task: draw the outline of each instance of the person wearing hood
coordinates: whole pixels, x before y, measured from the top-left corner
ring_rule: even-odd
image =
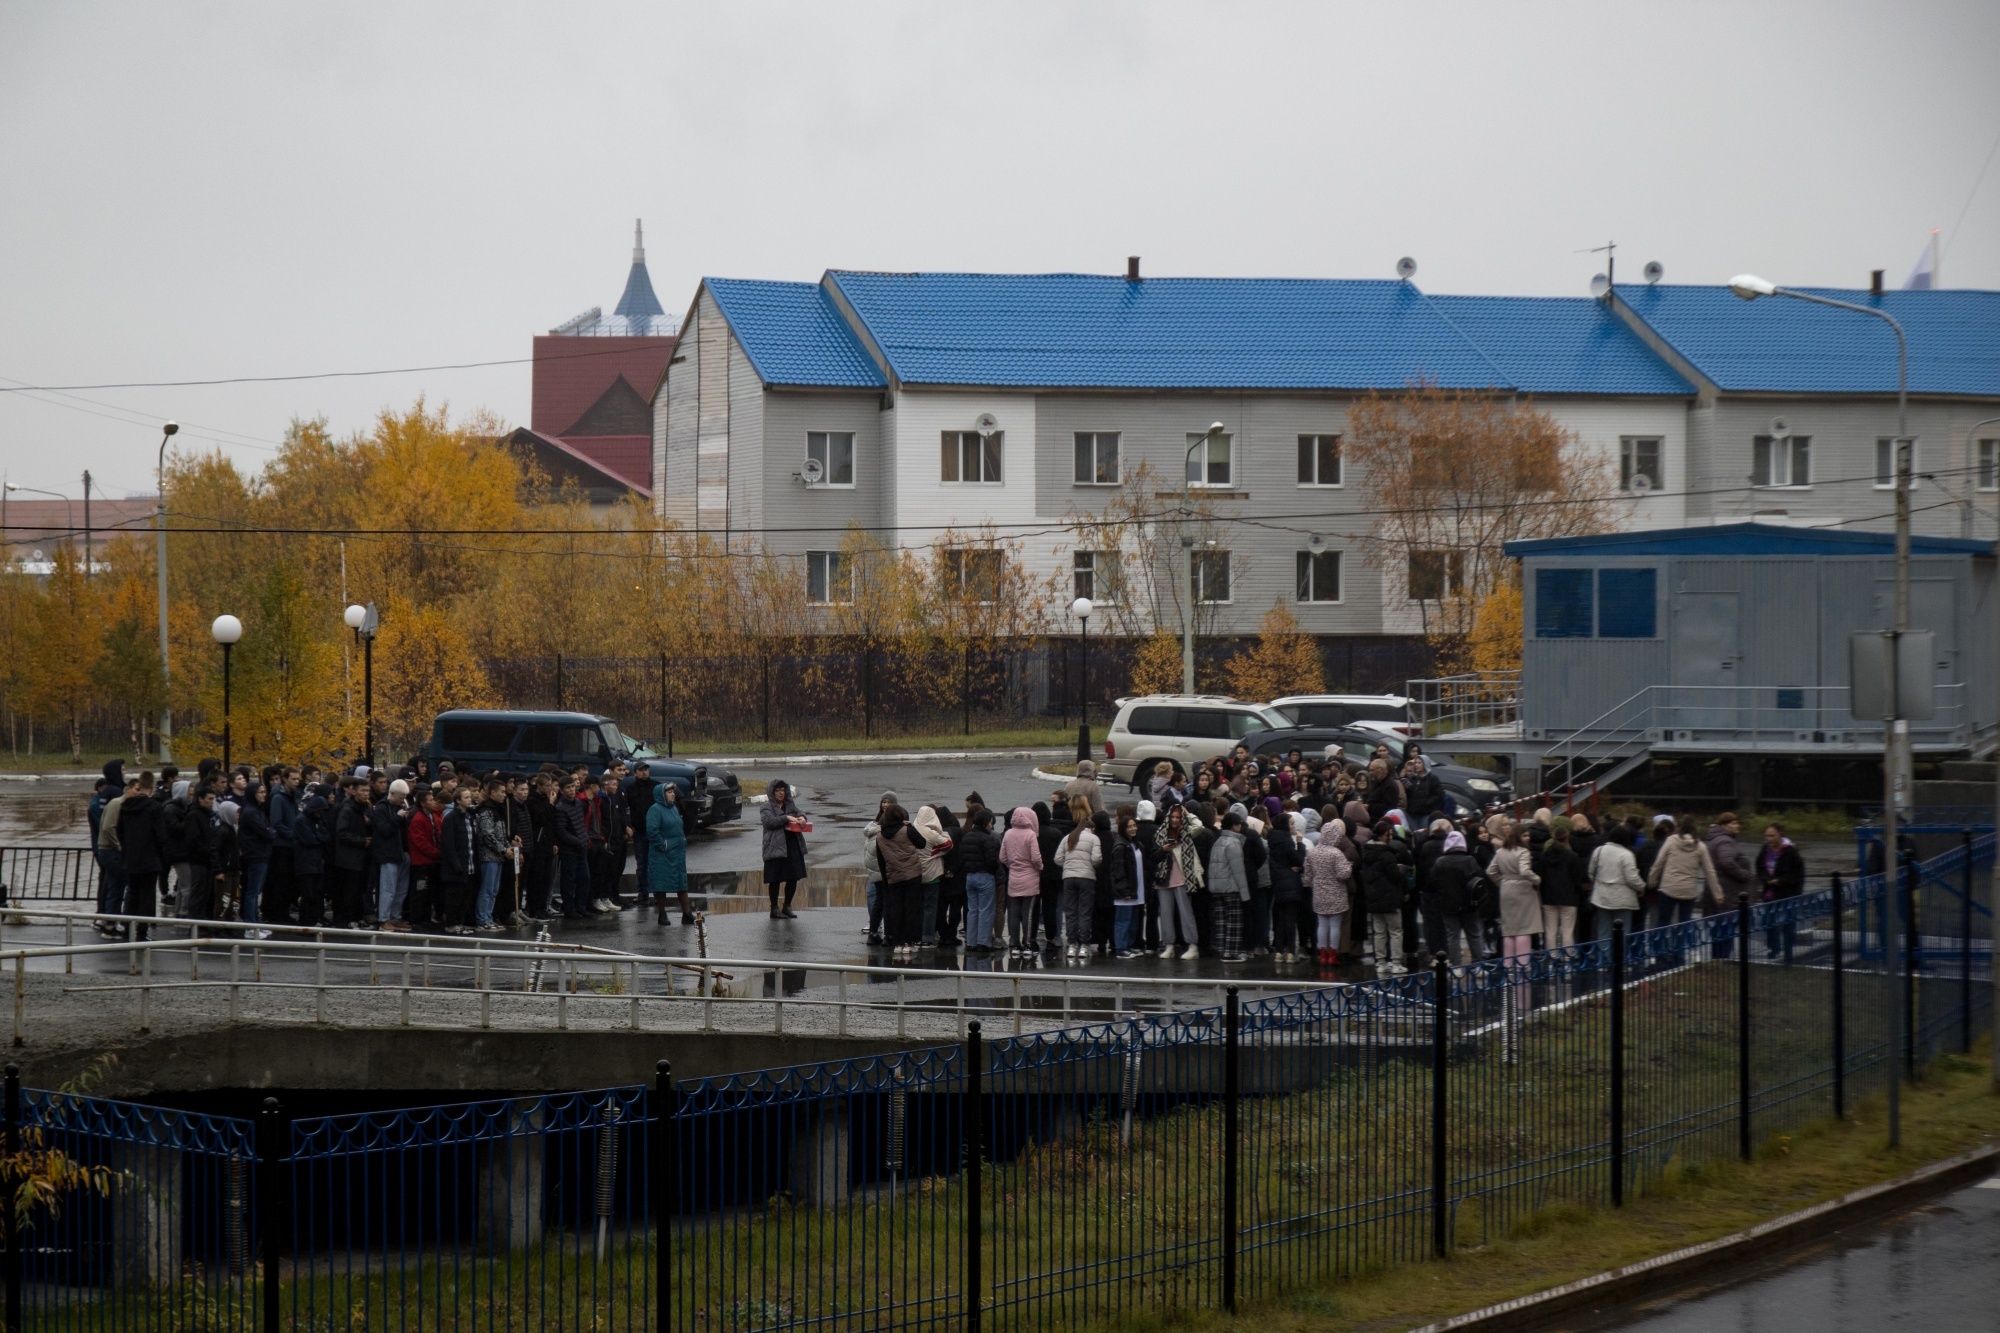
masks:
[[[966,902],[966,949],[968,954],[983,955],[992,951],[996,885],[1000,869],[999,859],[1000,839],[993,831],[994,813],[981,804],[968,807],[968,825],[959,844],[959,850]]]
[[[1586,881],[1583,863],[1572,848],[1570,828],[1563,826],[1552,829],[1551,836],[1535,865],[1540,881],[1538,889],[1544,947],[1548,949],[1566,948],[1575,944],[1577,912]]]
[[[1090,951],[1091,931],[1099,870],[1103,860],[1103,844],[1091,822],[1091,809],[1087,801],[1079,798],[1068,803],[1074,825],[1056,844],[1056,856],[1059,862],[1060,900],[1066,958],[1079,961],[1087,959]]]
[[[1765,826],[1763,845],[1756,860],[1756,868],[1764,902],[1799,896],[1803,892],[1806,873],[1802,856],[1795,845],[1785,834],[1782,824],[1773,821]],[[1781,923],[1770,926],[1766,932],[1767,958],[1776,960],[1781,954],[1787,964],[1791,963],[1796,942],[1796,919],[1788,918]]]
[[[327,860],[331,843],[332,811],[326,798],[316,787],[303,790],[293,828],[292,881],[300,926],[319,926],[325,917]]]
[[[1251,898],[1252,884],[1245,857],[1245,817],[1233,806],[1222,822],[1222,830],[1211,847],[1208,870],[1208,886],[1214,901],[1217,941],[1224,964],[1243,963],[1245,959],[1242,940],[1244,908]]]
[[[99,811],[93,835],[93,850],[100,869],[97,911],[101,916],[118,914],[122,909],[125,895],[126,871],[119,829],[120,818],[126,800],[138,793],[138,776],[123,777],[121,762],[118,769],[125,785],[110,793]],[[119,928],[101,920],[95,928],[101,935],[112,936],[121,934]],[[106,765],[107,776],[112,765]]]
[[[1651,866],[1645,876],[1648,887],[1658,893],[1652,924],[1658,927],[1680,924],[1694,919],[1698,902],[1713,893],[1718,877],[1708,845],[1700,839],[1694,819],[1684,816],[1677,827],[1670,824],[1665,832],[1656,832],[1656,847]]]
[[[1346,915],[1351,907],[1354,867],[1341,849],[1338,838],[1322,837],[1304,856],[1299,880],[1309,896],[1309,906],[1314,915],[1318,962],[1324,967],[1339,966],[1339,952]]]
[[[1155,886],[1155,874],[1158,858],[1156,841],[1159,805],[1151,800],[1141,800],[1135,806],[1135,817],[1138,823],[1137,845],[1145,862],[1139,883],[1144,904],[1141,915],[1141,934],[1138,948],[1147,953],[1157,953],[1161,946],[1159,930],[1159,895]]]
[[[1704,915],[1716,913],[1728,914],[1737,911],[1738,895],[1750,893],[1756,883],[1756,871],[1749,856],[1740,844],[1740,819],[1734,812],[1724,812],[1718,815],[1703,836],[1717,873],[1717,882],[1711,886],[1711,897],[1704,905]],[[1717,960],[1733,957],[1733,935],[1723,934],[1716,937],[1712,955]]]
[[[1445,951],[1454,965],[1460,963],[1459,936],[1463,936],[1467,961],[1478,962],[1485,956],[1480,899],[1485,878],[1478,862],[1469,850],[1464,834],[1454,829],[1446,836],[1441,851],[1432,865],[1424,897],[1443,925]]]
[[[1303,874],[1307,851],[1299,836],[1303,831],[1303,822],[1297,814],[1276,810],[1265,837],[1273,919],[1273,954],[1278,962],[1297,963],[1305,960],[1300,944],[1301,916],[1315,917],[1313,930],[1317,929],[1316,913],[1307,902]]]
[[[117,910],[111,904],[122,902],[122,884],[117,866],[115,820],[112,821],[112,838],[108,849],[104,839],[104,811],[111,803],[122,799],[127,788],[122,759],[114,758],[104,763],[101,782],[88,805],[89,844],[99,871],[96,897],[98,913],[105,914]]]
[[[942,901],[944,876],[948,859],[954,844],[944,829],[935,806],[927,804],[919,807],[912,819],[912,825],[922,840],[924,849],[920,869],[921,896],[919,942],[923,948],[934,948],[938,942],[939,912]]]
[[[239,900],[243,862],[239,830],[240,807],[234,800],[221,800],[214,803],[210,834],[209,868],[212,876],[211,909],[214,919],[226,920]]]
[[[259,785],[252,779],[246,786],[247,800],[239,805],[236,823],[241,862],[240,920],[253,927],[261,925],[263,896],[274,848],[273,832],[262,807],[257,801]],[[248,934],[252,938],[267,938],[269,932],[254,929]]]
[[[1053,951],[1061,942],[1061,861],[1058,852],[1059,844],[1072,827],[1066,802],[1058,800],[1052,805],[1038,801],[1030,808],[1038,821],[1037,838],[1042,860],[1040,888],[1036,910],[1041,947]]]
[[[797,919],[792,904],[799,884],[807,875],[804,833],[811,825],[797,803],[788,781],[778,779],[769,785],[766,804],[761,809],[763,867],[771,919]]]
[[[896,957],[908,959],[917,953],[921,935],[922,875],[926,846],[923,836],[909,821],[908,813],[899,805],[892,805],[884,812],[875,844],[877,868],[884,886],[888,939]]]
[[[661,782],[652,787],[653,797],[644,822],[647,851],[646,868],[648,890],[659,897],[659,924],[665,925],[666,903],[670,895],[678,899],[682,926],[694,924],[686,865],[687,840],[683,818],[679,809],[679,788],[674,782]]]
[[[1096,767],[1093,761],[1086,759],[1078,761],[1076,774],[1060,791],[1061,798],[1074,809],[1080,800],[1092,810],[1100,810],[1102,801],[1100,784],[1096,775]]]
[[[1007,935],[1013,956],[1021,958],[1033,955],[1034,910],[1041,891],[1041,877],[1044,866],[1041,850],[1037,814],[1029,808],[1017,807],[1010,814],[1008,827],[999,844],[998,862],[1006,878],[1007,910]]]
[[[1162,941],[1160,957],[1193,960],[1199,956],[1197,922],[1191,895],[1203,889],[1206,882],[1204,865],[1188,814],[1187,805],[1171,805],[1155,835],[1156,861],[1153,876],[1158,886],[1159,902],[1158,918]]]
[[[161,805],[154,798],[155,780],[151,772],[142,772],[132,793],[117,807],[116,826],[125,882],[124,897],[116,910],[127,916],[152,917],[157,913],[156,892],[166,864]],[[149,938],[149,928],[143,924],[136,926],[136,939]],[[132,926],[110,928],[109,934],[132,933]]]
[[[1410,850],[1393,835],[1385,823],[1380,837],[1365,829],[1357,832],[1370,834],[1360,842],[1358,876],[1363,906],[1368,914],[1368,926],[1377,975],[1399,975],[1407,970],[1402,961],[1405,950],[1404,908],[1410,898],[1414,861]],[[1323,832],[1321,845],[1340,844],[1345,821],[1336,820],[1329,827],[1331,836]],[[1442,927],[1438,942],[1442,945]]]
[[[885,943],[886,903],[883,885],[876,874],[870,873],[866,891],[868,914],[867,944],[879,946]],[[864,846],[864,867],[872,873],[878,865],[876,845],[883,821],[889,809],[900,804],[898,794],[892,791],[886,791],[879,797],[877,814],[862,830],[862,839]]]

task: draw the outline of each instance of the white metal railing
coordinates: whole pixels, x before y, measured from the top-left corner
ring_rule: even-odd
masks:
[[[645,1013],[698,1018],[701,1031],[730,1030],[786,1034],[788,1016],[831,1013],[831,1035],[851,1036],[855,1016],[893,1016],[895,1036],[908,1037],[911,1015],[950,1016],[960,1036],[969,1017],[1012,1022],[1016,1034],[1040,1026],[1219,1005],[1231,984],[1249,993],[1297,992],[1341,984],[1289,979],[1138,977],[1080,970],[1021,971],[883,967],[827,961],[667,957],[548,941],[458,940],[295,927],[266,939],[244,938],[243,928],[226,923],[10,909],[7,916],[17,933],[25,917],[63,925],[62,944],[13,942],[0,947],[0,974],[12,972],[14,1045],[27,1040],[29,978],[60,967],[62,977],[76,979],[78,963],[123,956],[127,980],[64,981],[63,992],[130,991],[136,996],[137,1029],[149,1032],[157,1005],[182,997],[226,992],[226,1020],[243,1021],[246,998],[311,995],[313,1023],[327,1023],[330,998],[363,995],[395,1001],[394,1025],[418,1023],[418,1005],[456,1026],[466,1022],[464,999],[475,998],[479,1028],[492,1029],[496,1000],[535,1005],[537,1020],[567,1031],[573,1005],[600,1010],[622,1007],[626,1027],[641,1031]],[[158,929],[198,927],[214,933],[77,944],[77,929],[100,923]]]
[[[1521,676],[1519,672],[1474,672],[1445,677],[1406,681],[1405,689],[1412,715],[1427,738],[1459,731],[1516,724],[1520,717]]]

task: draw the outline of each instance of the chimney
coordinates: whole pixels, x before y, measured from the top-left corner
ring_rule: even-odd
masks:
[[[1128,282],[1137,282],[1141,281],[1140,268],[1140,256],[1128,256],[1128,264],[1126,277]]]
[[[1870,288],[1871,294],[1878,297],[1883,294],[1884,286],[1884,270],[1878,269],[1871,271]]]

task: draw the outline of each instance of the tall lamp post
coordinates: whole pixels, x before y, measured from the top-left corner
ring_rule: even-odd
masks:
[[[159,728],[159,760],[164,765],[172,762],[172,715],[167,689],[169,681],[167,544],[164,475],[164,452],[168,442],[179,430],[176,422],[168,421],[163,424],[156,471],[158,495],[156,507],[158,632],[162,695]]]
[[[1183,693],[1191,695],[1195,692],[1195,614],[1192,540],[1183,536],[1181,544],[1186,554],[1183,577],[1186,594],[1183,634]],[[1224,422],[1216,421],[1187,448],[1185,460],[1184,477],[1185,512],[1190,517],[1192,513],[1192,495],[1196,467],[1194,456],[1196,449],[1205,449],[1227,432]],[[1203,460],[1204,475],[1207,460]]]
[[[344,610],[343,621],[363,644],[364,666],[364,762],[372,768],[374,763],[372,717],[372,647],[379,625],[379,615],[374,604],[370,602],[366,604],[351,604]]]
[[[1094,609],[1093,601],[1086,597],[1078,597],[1072,603],[1070,609],[1080,622],[1080,659],[1079,724],[1077,748],[1077,761],[1081,763],[1091,758],[1090,727],[1088,717],[1088,620]]]
[[[211,627],[212,637],[222,650],[223,709],[222,748],[223,769],[226,775],[232,764],[231,705],[231,655],[233,647],[241,638],[243,630],[240,620],[232,615],[224,614],[215,618]]]
[[[1909,631],[1911,525],[1909,495],[1912,471],[1912,442],[1907,433],[1907,339],[1899,321],[1882,309],[1785,288],[1755,275],[1741,274],[1728,281],[1731,291],[1746,302],[1763,297],[1790,298],[1875,317],[1887,323],[1896,336],[1898,348],[1897,432],[1894,447],[1894,620],[1884,655],[1884,866],[1888,889],[1884,904],[1896,901],[1902,873],[1898,853],[1899,801],[1905,797],[1910,765],[1910,740],[1907,721],[1899,718],[1898,654],[1901,636]],[[1891,1147],[1900,1145],[1900,1097],[1898,1068],[1906,1035],[1902,1032],[1901,986],[1892,988],[1890,1004],[1890,1057],[1885,1063],[1888,1072],[1889,1140]],[[1887,933],[1891,976],[1900,976],[1899,943],[1893,930]],[[1737,946],[1747,951],[1750,942],[1745,938]],[[1885,924],[1893,916],[1885,910]]]
[[[29,487],[8,481],[5,485],[5,491],[10,495],[14,493],[30,493],[63,500],[66,506],[67,522],[69,530],[68,538],[73,544],[76,534],[74,519],[74,505],[70,498],[59,493],[38,488]]]

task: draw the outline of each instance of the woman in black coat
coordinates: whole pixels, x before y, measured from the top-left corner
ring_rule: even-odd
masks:
[[[1275,816],[1265,837],[1270,869],[1274,957],[1281,962],[1304,962],[1300,941],[1301,913],[1311,914],[1301,875],[1304,863],[1304,849],[1292,834],[1290,814],[1281,812]],[[1316,921],[1312,933],[1316,938]]]

